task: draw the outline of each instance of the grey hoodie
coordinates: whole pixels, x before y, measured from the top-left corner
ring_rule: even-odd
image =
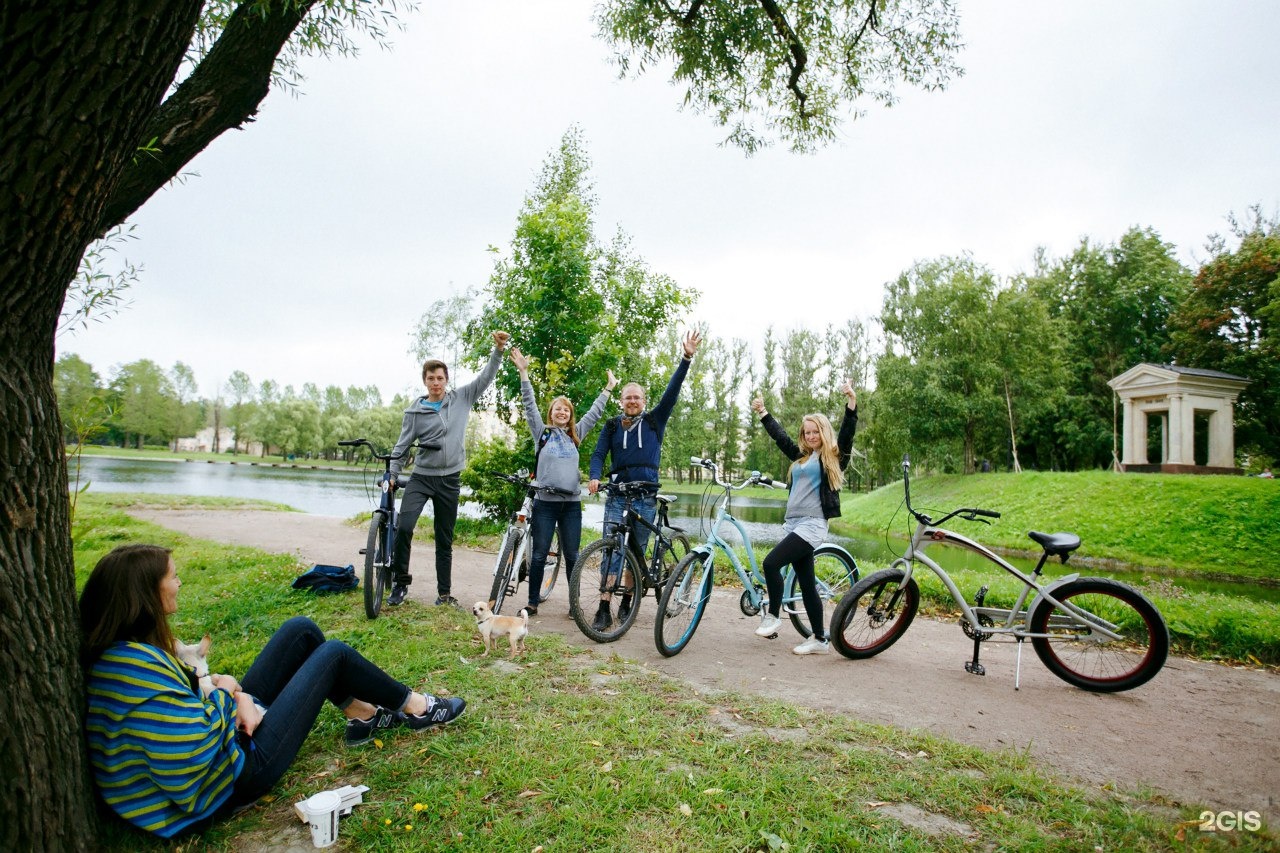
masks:
[[[551,431],[542,453],[538,455],[537,469],[533,486],[552,487],[574,492],[574,496],[563,495],[551,492],[540,492],[536,495],[539,500],[560,502],[581,501],[580,487],[579,450],[563,428],[551,427]],[[521,380],[521,390],[526,420],[537,449],[537,444],[546,426],[538,410],[533,388],[528,380]],[[609,391],[602,391],[592,406],[577,422],[576,427],[580,443],[599,420],[610,398]]]
[[[419,397],[405,410],[400,435],[392,452],[397,456],[413,443],[440,445],[440,450],[418,450],[412,474],[427,476],[444,476],[459,473],[465,465],[464,445],[467,421],[474,403],[493,381],[501,361],[502,353],[496,346],[485,367],[476,378],[464,386],[446,391],[438,411],[426,406],[426,396]],[[398,475],[403,466],[403,458],[391,461],[391,475]]]

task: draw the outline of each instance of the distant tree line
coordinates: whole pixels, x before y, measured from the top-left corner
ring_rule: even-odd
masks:
[[[700,477],[689,456],[714,457],[726,470],[782,472],[783,460],[746,405],[756,395],[791,429],[806,412],[838,412],[845,376],[859,388],[860,427],[848,483],[857,490],[895,479],[903,453],[937,471],[1102,469],[1113,465],[1118,413],[1107,381],[1140,362],[1171,363],[1232,373],[1251,380],[1235,410],[1238,459],[1253,469],[1273,465],[1280,452],[1280,227],[1255,206],[1245,220],[1230,219],[1230,235],[1210,237],[1200,270],[1188,270],[1154,229],[1134,227],[1110,245],[1086,239],[1062,259],[1038,250],[1033,271],[1004,278],[969,255],[919,261],[887,284],[879,317],[832,322],[821,329],[768,330],[760,342],[708,336],[689,373],[665,439],[664,459],[676,481]],[[498,252],[488,285],[434,302],[411,332],[414,353],[477,368],[489,354],[491,330],[506,329],[530,360],[531,379],[541,406],[560,393],[584,407],[597,395],[610,368],[624,381],[639,381],[656,401],[675,365],[679,320],[695,306],[699,294],[648,268],[621,231],[607,242],[596,237],[590,163],[580,131],[572,127],[549,158],[517,215],[509,251]],[[166,444],[203,426],[228,427],[238,450],[255,441],[280,453],[339,459],[338,440],[361,435],[389,447],[398,434],[405,399],[384,404],[376,387],[284,387],[236,371],[212,399],[198,397],[192,369],[178,361],[168,372],[147,359],[117,367],[106,383],[78,355],[58,359],[55,380],[66,438],[127,446]],[[509,366],[501,371],[487,400],[518,437],[474,444],[468,482],[480,495],[497,488],[484,470],[513,470],[532,461],[532,440],[522,422],[518,375]]]

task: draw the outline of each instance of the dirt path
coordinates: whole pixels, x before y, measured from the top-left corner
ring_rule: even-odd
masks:
[[[1280,817],[1280,675],[1173,658],[1150,684],[1125,694],[1097,695],[1071,687],[1047,672],[1029,648],[1023,656],[1021,691],[1013,690],[1014,645],[989,644],[982,650],[987,677],[968,675],[962,667],[972,647],[956,625],[920,618],[893,648],[879,657],[854,663],[839,656],[796,657],[789,650],[799,638],[786,626],[778,641],[760,641],[751,634],[757,622],[739,613],[736,593],[725,591],[713,600],[695,638],[681,655],[665,659],[653,648],[651,599],[644,601],[634,629],[618,643],[597,646],[583,636],[568,615],[567,586],[563,577],[531,626],[533,643],[538,633],[553,632],[607,655],[613,653],[705,689],[739,691],[847,713],[865,721],[923,730],[984,748],[1028,751],[1044,769],[1089,785],[1113,784],[1125,790],[1148,786],[1179,802],[1200,804],[1215,810],[1258,811],[1272,827]],[[304,563],[357,563],[366,533],[331,517],[261,511],[145,510],[134,515],[193,536],[296,555]],[[465,604],[488,595],[493,554],[455,549],[453,594]],[[421,542],[415,550],[418,579],[410,590],[412,599],[427,603],[436,597],[430,542]]]

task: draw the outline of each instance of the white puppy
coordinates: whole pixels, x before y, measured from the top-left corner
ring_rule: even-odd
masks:
[[[214,688],[210,673],[208,662],[208,653],[211,646],[211,638],[207,633],[197,645],[188,645],[179,640],[175,640],[175,644],[178,658],[189,666],[193,668],[198,679],[201,692],[204,697],[209,697]]]
[[[511,658],[525,650],[524,638],[528,635],[528,611],[522,608],[516,617],[493,614],[490,602],[478,601],[473,606],[472,610],[476,620],[477,629],[486,647],[482,657],[486,656],[495,645],[498,638],[504,635],[508,637],[511,650]]]

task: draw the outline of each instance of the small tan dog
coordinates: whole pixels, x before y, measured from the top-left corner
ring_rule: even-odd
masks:
[[[518,616],[495,615],[492,611],[490,602],[478,601],[473,605],[472,610],[476,620],[477,629],[481,636],[485,646],[483,657],[488,655],[490,650],[495,647],[498,638],[505,635],[509,640],[512,658],[525,651],[524,639],[528,634],[528,610],[521,609]]]

